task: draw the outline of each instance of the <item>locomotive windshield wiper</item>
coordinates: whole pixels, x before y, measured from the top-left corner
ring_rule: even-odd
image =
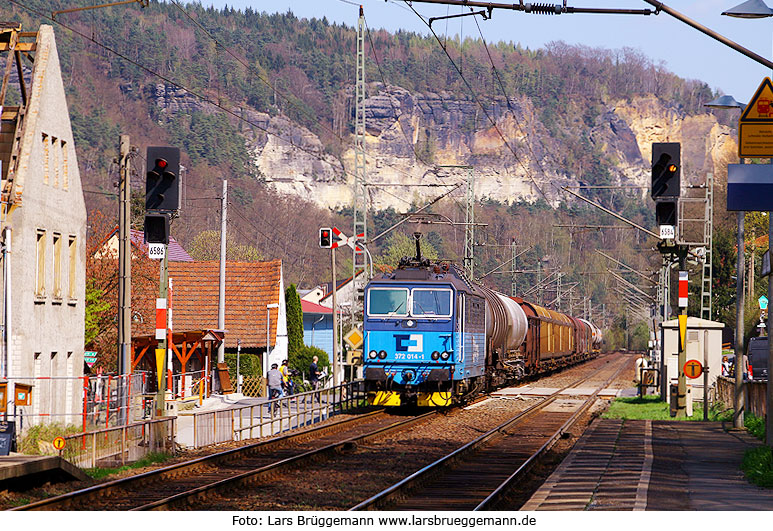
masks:
[[[405,303],[405,301],[402,301],[398,307],[387,313],[387,317],[395,316]]]

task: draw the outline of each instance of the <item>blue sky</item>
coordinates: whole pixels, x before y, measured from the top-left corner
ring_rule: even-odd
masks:
[[[772,73],[765,67],[664,13],[655,16],[566,14],[555,16],[536,15],[513,11],[497,10],[491,20],[478,22],[487,42],[510,41],[534,49],[556,39],[575,44],[613,49],[631,47],[639,50],[657,64],[662,61],[669,70],[684,78],[701,80],[744,103],[748,102],[763,79]],[[406,6],[398,0],[363,0],[356,2],[343,0],[201,0],[203,5],[246,7],[268,12],[285,12],[289,9],[301,18],[323,18],[352,26],[356,25],[359,3],[364,6],[367,24],[371,29],[382,28],[392,31],[402,29],[427,34],[426,25]],[[723,11],[740,4],[743,0],[669,0],[665,4],[762,56],[770,59],[773,54],[773,18],[755,20],[739,19],[719,15]],[[435,22],[434,28],[441,34],[456,35],[479,37],[478,30],[471,17]],[[566,5],[574,7],[613,7],[631,9],[650,8],[649,4],[640,0],[568,0]],[[413,4],[418,12],[427,17],[459,13],[461,8],[417,3]],[[538,0],[534,3],[561,3],[561,0]],[[773,7],[773,0],[767,0],[767,5]]]

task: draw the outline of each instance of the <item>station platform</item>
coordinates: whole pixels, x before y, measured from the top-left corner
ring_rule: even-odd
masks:
[[[773,489],[763,489],[748,482],[739,468],[746,449],[761,445],[760,441],[743,431],[726,431],[727,424],[712,422],[595,419],[563,462],[520,510],[527,511],[556,510],[666,511],[728,511],[737,510],[752,511],[773,511]]]
[[[88,476],[80,469],[58,456],[32,456],[12,453],[8,456],[0,456],[0,490],[11,484],[16,488],[23,487],[28,488],[40,483],[54,481],[87,480]]]

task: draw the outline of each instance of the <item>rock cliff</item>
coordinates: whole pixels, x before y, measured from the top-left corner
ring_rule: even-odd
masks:
[[[373,208],[405,210],[412,202],[427,202],[467,176],[467,170],[458,166],[473,166],[477,198],[504,201],[533,201],[542,197],[555,206],[567,196],[558,188],[587,181],[582,173],[562,167],[562,143],[551,134],[528,97],[485,102],[483,110],[474,99],[460,99],[447,92],[412,93],[401,88],[372,83],[366,101],[366,181]],[[716,174],[736,151],[735,132],[710,114],[691,116],[653,96],[607,103],[590,126],[579,121],[572,131],[563,131],[567,135],[586,135],[591,146],[601,152],[608,162],[613,183],[648,186],[650,177],[651,142],[682,142],[683,176],[687,183],[700,184],[708,171]],[[261,175],[277,190],[310,198],[321,206],[333,208],[350,206],[354,169],[354,149],[350,147],[338,158],[326,152],[322,142],[314,133],[283,116],[273,116],[245,108],[233,109],[258,126],[241,128]],[[197,100],[172,88],[157,85],[145,90],[156,106],[165,114],[207,109]]]

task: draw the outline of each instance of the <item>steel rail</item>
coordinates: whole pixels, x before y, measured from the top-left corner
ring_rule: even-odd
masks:
[[[534,405],[470,442],[441,458],[417,471],[395,484],[366,500],[349,509],[350,511],[371,510],[380,510],[382,506],[398,496],[409,488],[428,478],[432,474],[446,467],[478,449],[484,444],[503,432],[513,425],[538,412],[557,399],[562,392],[578,385],[592,378],[596,374],[591,374],[577,380],[553,393],[540,402]]]
[[[14,508],[9,510],[49,510],[66,506],[79,499],[87,499],[97,496],[101,496],[150,481],[158,481],[192,472],[204,466],[216,465],[220,462],[233,459],[236,455],[255,453],[294,442],[306,440],[311,438],[341,431],[356,423],[388,415],[382,408],[356,417],[329,424],[231,449],[132,476],[103,483],[58,496],[42,500]]]
[[[385,435],[394,431],[398,431],[430,419],[436,415],[436,410],[377,429],[362,435],[358,435],[338,442],[291,457],[276,462],[232,477],[226,478],[153,502],[129,510],[132,511],[157,510],[172,509],[179,504],[186,503],[188,500],[202,496],[208,492],[248,486],[268,475],[275,474],[280,470],[298,466],[306,461],[313,461],[326,456],[333,455],[344,449],[349,448],[376,437]]]
[[[568,429],[571,428],[581,415],[585,413],[593,404],[602,390],[617,378],[622,371],[628,364],[623,363],[610,378],[595,390],[593,394],[588,397],[585,402],[550,438],[498,487],[477,506],[473,509],[474,511],[485,510],[490,510],[503,500],[511,487],[521,479],[547,451],[549,451]]]

